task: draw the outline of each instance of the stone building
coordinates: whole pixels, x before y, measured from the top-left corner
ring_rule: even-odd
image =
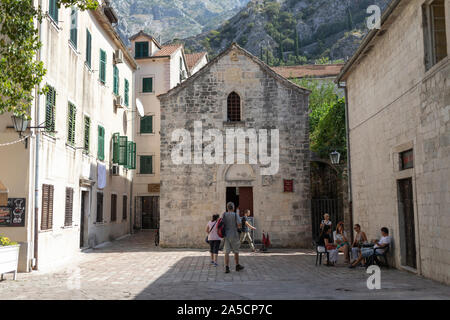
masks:
[[[205,226],[213,214],[222,214],[225,210],[226,202],[231,201],[238,205],[241,212],[250,208],[257,230],[255,238],[260,240],[262,231],[268,232],[273,245],[285,247],[311,246],[310,206],[308,100],[309,91],[296,85],[279,75],[258,59],[234,43],[186,81],[164,94],[158,96],[161,102],[161,211],[160,240],[162,246],[175,247],[195,247],[204,246]],[[233,129],[244,142],[246,161],[225,161],[224,154],[232,160],[238,151],[233,140],[226,142],[225,137]],[[195,129],[194,142],[182,151],[183,165],[175,156],[179,147],[177,134],[184,131],[183,143],[190,139]],[[261,133],[264,128],[271,134],[266,137],[270,144],[272,162],[262,161],[261,153],[268,147]],[[201,160],[209,154],[215,156],[215,161]],[[249,134],[252,128],[257,130],[258,138]],[[251,150],[258,145],[259,157]],[[279,156],[276,160],[276,148],[279,144]],[[269,170],[276,161],[277,170]],[[208,146],[218,146],[213,152]],[[279,141],[275,138],[278,129]],[[195,164],[190,164],[193,157]]]
[[[141,31],[130,38],[131,42],[131,53],[134,57],[138,65],[138,69],[135,73],[136,97],[142,102],[144,117],[136,113],[134,117],[136,125],[134,132],[134,140],[137,146],[137,163],[136,174],[133,181],[133,193],[135,217],[134,227],[138,229],[159,229],[160,167],[160,103],[157,96],[168,91],[187,79],[191,75],[206,64],[206,54],[191,54],[188,59],[181,44],[172,44],[162,45],[152,36]]]
[[[439,281],[450,283],[450,235],[448,231],[450,226],[450,65],[449,61],[450,25],[450,0],[393,0],[383,14],[381,28],[371,30],[356,53],[345,66],[338,78],[339,83],[347,87],[349,147],[354,222],[360,224],[370,239],[378,238],[380,228],[385,226],[389,228],[393,237],[393,244],[391,252],[391,262],[396,266]]]
[[[92,247],[130,233],[132,220],[130,216],[132,170],[135,166],[134,144],[132,140],[134,96],[134,75],[137,65],[112,27],[117,21],[116,15],[107,2],[101,1],[97,10],[83,11],[57,6],[55,0],[42,1],[42,10],[48,13],[38,26],[42,46],[37,56],[47,70],[40,87],[48,86],[49,92],[34,99],[29,115],[31,119],[27,130],[21,134],[28,137],[26,141],[0,147],[0,179],[9,191],[8,196],[9,208],[1,207],[0,233],[20,243],[19,271],[29,271],[34,265],[43,270],[68,261],[82,248]],[[20,138],[14,128],[10,112],[0,116],[0,144],[16,141]],[[45,130],[36,128],[45,126]]]

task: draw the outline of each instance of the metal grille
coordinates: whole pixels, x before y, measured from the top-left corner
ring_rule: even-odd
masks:
[[[227,107],[228,121],[241,121],[241,106],[240,97],[237,93],[233,92],[228,96],[227,103]]]

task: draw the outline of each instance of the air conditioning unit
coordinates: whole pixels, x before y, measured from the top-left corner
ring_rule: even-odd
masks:
[[[117,64],[123,63],[123,52],[119,49],[115,51],[114,56],[114,63]]]
[[[181,76],[183,80],[187,79],[188,75],[187,76],[187,71],[185,70],[181,70]]]
[[[112,176],[118,176],[120,175],[119,168],[120,168],[119,165],[112,165],[111,170],[111,172],[110,170]]]
[[[114,106],[117,108],[122,108],[123,106],[123,98],[121,96],[117,96],[114,100]]]

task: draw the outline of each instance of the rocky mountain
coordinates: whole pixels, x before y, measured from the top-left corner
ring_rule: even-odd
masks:
[[[313,62],[317,59],[327,60],[341,60],[351,56],[359,45],[367,30],[365,19],[370,15],[365,12],[370,5],[378,5],[381,9],[385,9],[390,0],[251,0],[243,9],[216,29],[185,39],[184,42],[188,50],[208,50],[211,56],[218,53],[232,42],[236,42],[252,53],[261,57],[273,65],[293,64]]]
[[[119,16],[119,23],[117,27],[118,32],[124,41],[128,44],[128,38],[134,34],[141,30],[162,38],[162,42],[166,42],[178,38],[184,38],[196,35],[219,27],[223,22],[232,17],[247,4],[249,0],[112,0],[112,5],[116,10]]]

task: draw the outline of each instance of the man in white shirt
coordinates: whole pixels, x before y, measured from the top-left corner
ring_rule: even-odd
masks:
[[[387,247],[390,245],[391,239],[388,228],[384,227],[381,230],[382,237],[379,241],[375,241],[375,244],[373,248],[361,248],[361,251],[358,259],[349,266],[349,268],[353,268],[357,266],[364,258],[368,258],[369,257],[374,253],[374,248],[375,250],[375,254],[378,255],[383,255]]]

